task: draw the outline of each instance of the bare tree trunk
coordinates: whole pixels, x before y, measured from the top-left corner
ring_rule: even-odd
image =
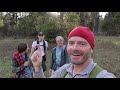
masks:
[[[63,28],[63,27],[64,26],[60,25],[59,35],[63,35],[63,31],[64,33]],[[60,19],[63,24],[63,20],[64,14],[65,12],[60,12]]]
[[[84,26],[84,12],[80,12],[80,25]]]
[[[99,27],[99,12],[96,12],[95,19],[95,25],[94,30],[95,28],[95,33],[98,34],[99,29],[98,31]]]
[[[60,12],[60,20],[63,21],[64,12]]]
[[[87,26],[86,15],[86,13],[84,12],[80,12],[80,25],[85,26]]]

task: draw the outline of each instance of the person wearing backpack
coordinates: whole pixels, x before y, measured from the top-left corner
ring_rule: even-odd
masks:
[[[57,46],[55,46],[52,50],[52,57],[51,64],[49,72],[49,73],[51,76],[54,72],[55,71],[62,66],[67,63],[69,63],[69,59],[66,48],[66,45],[64,45],[64,38],[61,36],[57,36],[56,39]]]
[[[17,48],[17,51],[13,53],[12,60],[12,72],[14,76],[12,77],[15,78],[32,78],[32,63],[28,55],[28,51],[29,47],[26,43],[20,43]]]
[[[31,56],[38,48],[36,47],[39,45],[42,50],[42,63],[43,71],[46,71],[46,67],[47,69],[46,65],[45,61],[46,63],[46,57],[48,45],[48,42],[44,40],[44,36],[45,37],[43,32],[39,32],[38,36],[38,40],[37,38],[32,44],[31,52]]]
[[[56,71],[54,73],[50,78],[116,78],[113,74],[102,68],[96,63],[94,61],[92,58],[92,55],[95,47],[94,42],[95,39],[94,34],[89,28],[90,27],[77,26],[70,32],[68,36],[68,40],[67,51],[70,57],[71,63],[67,64],[66,64],[61,67]],[[33,77],[36,78],[45,78],[45,76],[43,72],[43,70],[41,66],[41,54],[39,54],[37,53],[41,53],[41,49],[39,47],[38,50],[33,54],[31,58],[34,68],[35,68],[33,73]]]

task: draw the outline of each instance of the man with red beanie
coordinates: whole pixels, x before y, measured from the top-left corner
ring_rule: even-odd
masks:
[[[66,64],[61,67],[56,71],[55,72],[51,77],[52,78],[117,78],[111,73],[107,72],[107,71],[102,69],[99,65],[96,64],[98,63],[94,63],[92,58],[91,56],[94,50],[95,45],[94,44],[94,34],[88,27],[78,26],[72,30],[68,36],[68,40],[67,51],[70,57],[71,61],[71,63],[70,64]],[[41,55],[38,53],[42,51],[41,50],[39,47],[38,51],[36,51],[33,55],[31,59],[32,59],[32,62],[35,69],[33,76],[36,78],[45,78],[42,67],[41,66]]]

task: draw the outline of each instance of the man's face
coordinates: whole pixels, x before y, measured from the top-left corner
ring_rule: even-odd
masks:
[[[93,51],[90,45],[87,41],[88,40],[83,39],[85,38],[79,37],[75,36],[77,37],[72,37],[68,40],[68,44],[67,49],[69,55],[71,59],[71,62],[76,65],[80,65],[85,63],[87,60],[91,58],[91,53],[93,53]]]
[[[44,36],[39,35],[41,36],[38,35],[39,40],[42,41],[44,40]]]
[[[58,46],[59,47],[63,46],[63,40],[57,39],[56,38],[56,42]]]
[[[25,52],[27,52],[28,54],[29,50],[29,45],[27,43],[27,48]]]

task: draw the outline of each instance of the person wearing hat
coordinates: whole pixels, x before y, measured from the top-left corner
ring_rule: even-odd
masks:
[[[97,63],[96,64],[92,58],[92,55],[94,50],[95,44],[94,46],[94,41],[95,39],[94,34],[88,27],[78,26],[77,26],[69,33],[68,38],[67,52],[68,52],[71,62],[72,63],[66,64],[61,67],[56,71],[54,73],[51,77],[52,78],[117,78],[114,75],[106,70],[102,69]],[[42,67],[41,66],[41,54],[38,55],[38,53],[41,53],[41,49],[39,48],[31,57],[33,65],[35,69],[33,73],[33,77],[36,78],[45,78]]]
[[[44,40],[44,33],[43,32],[39,32],[38,37],[38,39],[33,42],[32,45],[31,52],[31,56],[38,48],[39,45],[42,51],[42,63],[43,71],[46,71],[46,66],[45,61],[46,63],[46,57],[48,45],[48,42]]]

